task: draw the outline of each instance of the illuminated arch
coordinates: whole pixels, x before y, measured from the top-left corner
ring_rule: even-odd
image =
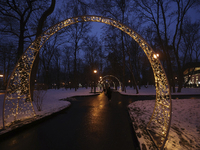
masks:
[[[119,83],[119,91],[121,91],[121,84],[120,80],[116,77],[112,75],[104,75],[106,76],[102,77],[102,80],[107,77],[112,77],[116,79]]]
[[[33,106],[30,93],[30,76],[32,69],[36,56],[43,45],[51,36],[63,28],[76,23],[81,22],[98,22],[110,25],[119,29],[127,34],[131,37],[138,43],[145,53],[151,65],[154,74],[156,91],[156,100],[154,110],[151,118],[147,126],[147,130],[153,131],[153,127],[156,134],[152,134],[149,132],[159,149],[163,149],[167,139],[169,132],[171,121],[171,112],[172,106],[169,85],[165,72],[160,62],[155,53],[149,44],[137,33],[129,27],[113,19],[99,16],[80,16],[76,17],[73,17],[60,22],[46,30],[44,33],[34,40],[23,54],[19,60],[12,73],[8,82],[5,95],[3,107],[3,127],[7,126],[17,120],[21,120],[35,116],[35,112]]]

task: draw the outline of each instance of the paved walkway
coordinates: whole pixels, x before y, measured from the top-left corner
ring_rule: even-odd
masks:
[[[48,119],[22,131],[15,133],[10,137],[0,142],[0,149],[3,150],[19,149],[22,150],[47,150],[54,150],[58,149],[60,150],[64,149],[71,150],[106,150],[137,150],[139,146],[137,142],[137,139],[134,133],[127,109],[127,104],[134,102],[133,97],[123,96],[118,93],[113,93],[112,97],[111,102],[107,101],[107,97],[103,93],[98,96],[84,97],[80,97],[76,98],[77,100],[71,102],[72,104],[69,109],[63,111],[55,116],[55,115]]]

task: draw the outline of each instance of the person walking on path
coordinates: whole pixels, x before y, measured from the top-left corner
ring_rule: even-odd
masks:
[[[110,87],[107,88],[107,92],[106,97],[107,95],[109,102],[111,100],[112,92],[110,88]]]

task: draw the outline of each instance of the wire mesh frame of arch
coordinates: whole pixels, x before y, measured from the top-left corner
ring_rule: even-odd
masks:
[[[102,77],[102,80],[107,77],[112,77],[116,79],[119,83],[119,91],[121,91],[121,84],[120,80],[116,77],[112,75],[104,75],[106,76]]]
[[[145,53],[148,58],[152,68],[154,74],[156,91],[156,100],[153,113],[149,122],[147,126],[147,130],[155,143],[159,149],[163,149],[167,139],[169,132],[171,121],[171,111],[172,107],[171,98],[168,81],[164,70],[159,60],[156,56],[156,54],[147,42],[137,33],[129,27],[113,19],[100,16],[79,16],[77,17],[73,17],[60,22],[57,24],[51,27],[44,32],[37,38],[30,45],[23,54],[19,60],[12,73],[8,82],[4,99],[3,110],[3,126],[4,128],[9,125],[16,121],[19,121],[30,117],[34,118],[35,113],[30,93],[30,77],[34,61],[39,51],[45,42],[54,34],[63,28],[76,23],[81,22],[98,22],[110,25],[115,27],[119,29],[127,34],[131,37],[138,43]]]

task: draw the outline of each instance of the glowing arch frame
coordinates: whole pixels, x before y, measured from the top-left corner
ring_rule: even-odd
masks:
[[[10,77],[8,82],[4,99],[3,110],[3,127],[7,126],[6,124],[14,123],[18,120],[21,120],[35,116],[35,113],[31,98],[30,91],[30,77],[32,69],[36,56],[43,45],[51,36],[63,28],[76,23],[81,22],[100,22],[106,24],[111,25],[119,29],[127,34],[135,40],[140,46],[143,50],[147,56],[151,65],[154,74],[156,91],[156,100],[153,113],[149,122],[147,126],[147,131],[154,131],[149,133],[155,143],[159,149],[163,149],[168,137],[170,127],[171,123],[171,118],[172,106],[170,90],[168,81],[164,70],[160,62],[155,53],[149,44],[137,33],[129,27],[113,19],[100,16],[91,15],[89,16],[79,16],[70,18],[60,22],[46,30],[44,33],[37,38],[30,45],[18,61]]]
[[[116,79],[119,83],[119,87],[120,85],[119,90],[120,92],[121,90],[121,83],[119,79],[113,75],[104,75],[106,76],[102,77],[102,80],[107,77],[112,77]]]

